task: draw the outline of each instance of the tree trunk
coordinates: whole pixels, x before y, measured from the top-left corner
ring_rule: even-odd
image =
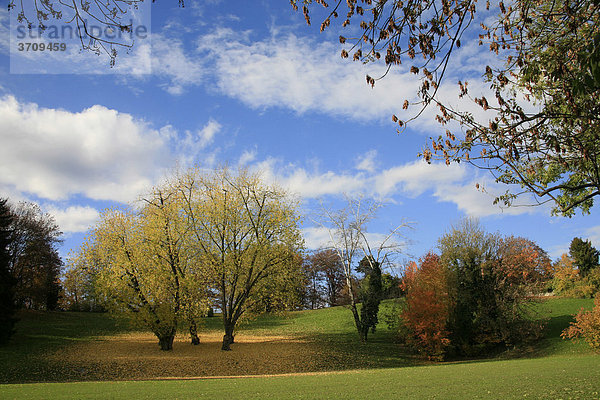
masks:
[[[349,294],[351,303],[351,308],[359,337],[362,342],[366,342],[366,335],[363,334],[363,330],[361,321],[359,313],[357,307],[356,299],[354,295],[352,282],[347,273],[346,275],[346,281]]]
[[[233,342],[233,336],[231,335],[225,334],[223,337],[222,347],[221,350],[224,351],[229,351],[231,350],[230,346]]]
[[[364,332],[363,327],[357,307],[357,306],[354,302],[351,304],[351,308],[359,337],[362,342],[366,342],[366,335]]]
[[[229,325],[228,323],[225,328],[225,334],[223,337],[223,341],[221,350],[225,351],[229,351],[231,350],[230,345],[234,343],[233,326],[233,324]]]
[[[164,351],[171,351],[173,348],[174,334],[165,334],[167,335],[162,335],[158,337],[159,339],[159,345],[161,350]]]
[[[198,345],[200,342],[200,340],[197,333],[197,325],[195,321],[191,321],[190,324],[189,330],[190,334],[191,342],[192,345]]]
[[[154,332],[155,336],[159,339],[159,346],[161,350],[166,351],[171,351],[173,348],[173,344],[174,338],[176,334],[177,329],[176,328],[176,321],[175,324],[170,327],[157,328]],[[157,321],[157,325],[158,323],[161,321]]]

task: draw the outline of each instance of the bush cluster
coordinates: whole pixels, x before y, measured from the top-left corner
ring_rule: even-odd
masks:
[[[550,276],[550,261],[546,253],[534,243],[526,239],[511,237],[502,237],[484,232],[475,221],[467,220],[445,234],[439,241],[440,255],[429,253],[419,261],[419,265],[413,263],[407,270],[402,285],[406,293],[406,306],[401,315],[408,335],[405,341],[415,349],[431,359],[442,359],[448,355],[461,356],[471,356],[485,354],[498,348],[505,348],[539,336],[542,326],[529,316],[527,305],[541,289]]]

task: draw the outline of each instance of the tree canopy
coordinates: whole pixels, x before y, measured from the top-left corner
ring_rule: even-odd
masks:
[[[579,274],[584,278],[590,271],[599,266],[599,262],[600,252],[595,248],[594,248],[589,240],[584,240],[577,237],[572,240],[570,247],[570,252],[574,265],[578,268]]]
[[[280,188],[263,182],[259,175],[242,170],[235,173],[225,167],[205,174],[199,170],[191,170],[178,176],[177,180],[184,203],[184,209],[191,235],[198,249],[202,264],[209,268],[209,285],[216,293],[216,301],[222,313],[224,332],[222,350],[229,350],[234,340],[234,333],[237,323],[256,299],[257,290],[265,281],[273,282],[294,276],[294,269],[300,270],[300,263],[296,262],[295,255],[302,245],[296,201]],[[284,288],[285,284],[281,282],[276,286]]]
[[[455,1],[408,0],[363,0],[335,1],[331,8],[324,0],[315,0],[320,6],[329,9],[320,26],[321,31],[328,29],[335,19],[339,17],[352,39],[340,34],[339,41],[346,46],[341,53],[341,57],[363,62],[384,62],[388,69],[405,67],[421,79],[417,103],[403,102],[403,110],[416,105],[418,111],[407,120],[391,117],[402,128],[432,104],[438,108],[437,120],[447,131],[431,140],[420,155],[428,161],[440,159],[446,162],[467,162],[491,172],[498,182],[520,186],[517,190],[510,189],[495,200],[510,205],[522,193],[533,194],[537,203],[552,201],[554,205],[553,213],[572,216],[577,208],[583,213],[589,213],[595,199],[600,193],[600,142],[598,134],[600,94],[600,9],[596,1],[581,1],[521,0],[507,4],[500,1],[495,9],[488,0],[485,9],[496,14],[491,17],[478,19],[481,10],[476,0]],[[479,121],[468,111],[455,108],[441,100],[438,93],[453,54],[468,40],[487,46],[496,59],[496,65],[482,66],[481,74],[488,83],[493,98],[473,97],[473,101],[492,116]],[[459,80],[457,88],[461,97],[469,97],[468,81]],[[311,0],[302,0],[302,10],[307,22],[311,23],[310,10]],[[463,129],[457,131],[447,124],[457,120]],[[367,83],[373,86],[379,78],[366,76]],[[299,0],[290,0],[292,7],[299,10]],[[359,35],[350,27],[351,23],[360,26]]]
[[[158,337],[161,350],[171,350],[178,325],[184,321],[190,324],[193,343],[197,344],[194,321],[208,308],[207,279],[194,248],[191,244],[185,219],[181,216],[182,204],[174,187],[168,185],[156,188],[147,196],[141,209],[106,210],[83,246],[79,256],[83,258],[89,272],[93,275],[97,289],[105,300],[105,305],[110,311],[127,316],[137,323],[149,329]]]
[[[61,289],[59,279],[63,263],[58,252],[58,247],[62,242],[62,232],[51,215],[43,212],[37,204],[26,202],[22,202],[10,206],[10,211],[12,215],[11,234],[9,248],[9,270],[12,277],[16,279],[15,294],[16,305],[28,308],[54,310],[57,306]]]

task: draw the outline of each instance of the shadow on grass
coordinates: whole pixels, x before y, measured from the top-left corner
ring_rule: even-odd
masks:
[[[24,310],[17,314],[18,321],[15,327],[15,332],[8,344],[0,347],[0,383],[13,382],[21,379],[39,381],[47,380],[56,367],[47,360],[46,355],[76,342],[92,341],[101,336],[115,334],[132,330],[124,321],[119,321],[97,313],[77,312],[47,312]]]
[[[319,348],[322,353],[328,357],[328,365],[325,365],[325,370],[344,370],[394,368],[428,364],[430,363],[419,358],[406,347],[396,342],[392,332],[382,329],[374,334],[370,334],[366,343],[361,342],[357,332],[311,334],[303,338]]]
[[[52,312],[28,311],[21,311],[17,316],[19,320],[16,325],[16,331],[9,345],[11,347],[16,347],[24,345],[30,346],[37,344],[40,335],[53,342],[58,344],[62,342],[68,343],[73,340],[84,339],[86,338],[91,339],[99,336],[119,333],[132,330],[125,321],[110,318],[107,314],[103,314],[83,312]]]

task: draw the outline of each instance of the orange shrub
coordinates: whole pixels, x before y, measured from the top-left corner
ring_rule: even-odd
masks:
[[[582,309],[575,317],[575,322],[572,322],[570,326],[561,333],[562,339],[583,337],[586,342],[596,351],[600,351],[600,296],[596,296],[594,304],[594,308],[590,311],[585,311]]]

